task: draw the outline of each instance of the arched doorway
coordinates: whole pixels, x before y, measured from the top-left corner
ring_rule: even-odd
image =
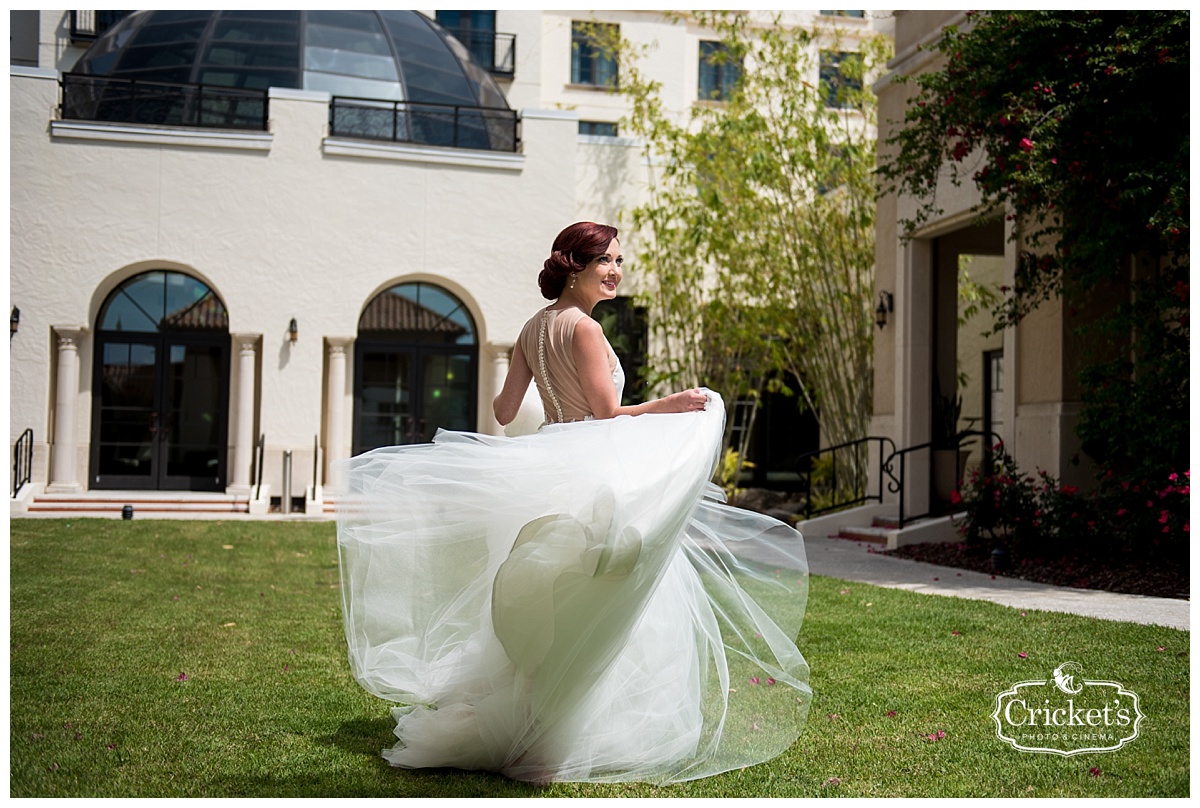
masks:
[[[132,277],[117,287],[103,303],[96,324],[90,488],[105,489],[218,491],[225,488],[228,422],[229,337],[227,308],[207,285],[179,271],[151,271]]]
[[[478,360],[478,339],[474,321],[463,302],[445,289],[422,281],[398,284],[376,296],[361,314],[355,348],[355,378],[353,455],[383,446],[429,442],[437,429],[472,430],[476,428]]]

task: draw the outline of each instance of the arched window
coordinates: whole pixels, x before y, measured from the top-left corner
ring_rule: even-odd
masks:
[[[374,297],[361,314],[355,351],[355,396],[354,455],[381,446],[428,442],[439,428],[451,430],[475,430],[477,411],[478,343],[474,320],[462,301],[443,288],[422,281],[399,284]]]
[[[158,270],[139,274],[123,282],[107,297],[97,317],[93,388],[93,421],[90,468],[91,488],[215,491],[225,487],[228,420],[229,341],[227,309],[209,286],[185,273]]]

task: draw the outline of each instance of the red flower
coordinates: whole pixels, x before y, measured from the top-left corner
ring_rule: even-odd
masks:
[[[1027,153],[1032,151],[1034,146],[1033,142],[1027,138],[1022,138],[1019,144],[1020,148]]]

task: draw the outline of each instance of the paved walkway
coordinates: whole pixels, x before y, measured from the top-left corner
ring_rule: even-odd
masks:
[[[982,573],[946,567],[870,552],[878,546],[847,539],[806,537],[804,541],[811,574],[924,593],[990,601],[1015,608],[1062,612],[1109,620],[1163,626],[1190,631],[1190,601],[1052,586]]]

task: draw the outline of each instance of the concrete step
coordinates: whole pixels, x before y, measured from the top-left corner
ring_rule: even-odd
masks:
[[[862,526],[844,527],[839,530],[837,537],[881,544],[886,544],[888,533],[895,528],[873,525],[871,526]]]
[[[28,511],[32,513],[51,513],[65,515],[119,515],[126,505],[132,506],[135,514],[154,513],[249,513],[249,497],[217,493],[202,493],[182,495],[177,493],[117,492],[97,492],[86,494],[42,494],[33,498],[29,504]]]

